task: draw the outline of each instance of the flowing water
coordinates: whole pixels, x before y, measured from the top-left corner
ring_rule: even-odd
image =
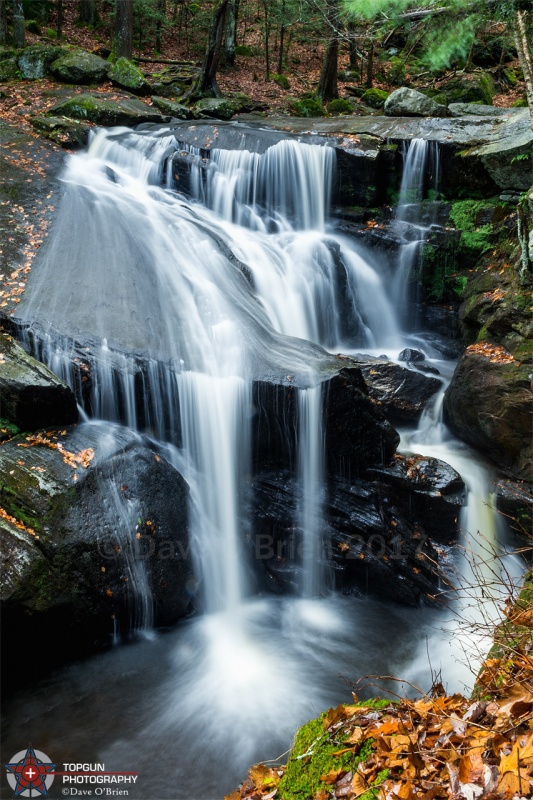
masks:
[[[320,558],[324,480],[324,447],[321,420],[322,392],[316,366],[323,356],[315,344],[332,351],[397,352],[422,341],[401,333],[403,323],[396,312],[400,290],[348,239],[329,227],[328,212],[335,151],[287,139],[263,153],[213,151],[207,170],[193,173],[194,198],[188,200],[171,189],[169,160],[178,145],[169,131],[139,134],[117,129],[97,132],[86,153],[69,157],[64,173],[65,195],[49,248],[31,279],[19,317],[33,324],[29,336],[40,357],[82,396],[75,341],[89,341],[93,387],[83,401],[90,416],[125,423],[169,444],[169,455],[191,486],[191,538],[205,613],[175,628],[68,667],[16,697],[7,712],[4,747],[17,750],[28,737],[58,760],[104,762],[108,770],[138,770],[140,783],[129,795],[144,800],[215,800],[236,785],[254,760],[277,757],[286,750],[297,725],[350,695],[347,682],[366,674],[398,674],[429,689],[430,671],[443,665],[451,691],[473,682],[457,640],[455,615],[424,608],[401,608],[373,600],[331,594],[331,577]],[[251,385],[258,370],[289,370],[299,378],[297,449],[293,460],[302,489],[296,522],[304,532],[303,578],[299,597],[251,598],[243,544],[248,524],[242,491],[250,472]],[[487,475],[466,450],[447,436],[437,416],[427,413],[418,432],[404,432],[404,446],[436,455],[456,465],[471,489],[464,528],[494,538],[494,514],[486,500]],[[405,228],[403,207],[420,199],[428,158],[426,145],[416,141],[407,151],[400,219]],[[141,616],[132,626],[147,628],[151,599],[139,578]],[[401,257],[402,289],[413,264],[412,255]],[[410,238],[420,247],[420,227]],[[127,523],[135,508],[122,508]]]

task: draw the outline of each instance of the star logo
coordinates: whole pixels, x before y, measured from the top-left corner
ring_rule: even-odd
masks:
[[[48,791],[54,780],[54,771],[57,764],[51,763],[47,755],[40,751],[35,749],[30,745],[26,751],[21,751],[13,756],[11,763],[6,764],[8,782],[14,791],[14,797],[26,797],[35,798],[48,795]]]

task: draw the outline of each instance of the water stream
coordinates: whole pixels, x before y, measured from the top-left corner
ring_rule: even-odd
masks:
[[[95,380],[85,408],[93,417],[126,423],[174,446],[169,449],[191,488],[191,533],[204,613],[149,641],[139,640],[64,669],[12,700],[4,732],[6,750],[29,738],[61,761],[104,761],[107,769],[140,771],[140,780],[129,796],[143,800],[215,800],[235,786],[255,759],[275,758],[286,750],[297,725],[350,695],[346,680],[373,673],[397,674],[429,688],[429,649],[434,670],[444,664],[450,691],[473,683],[458,640],[444,627],[456,625],[454,614],[425,608],[400,608],[372,599],[336,596],[321,558],[324,446],[321,416],[322,393],[315,370],[317,351],[303,339],[334,352],[359,350],[396,356],[402,348],[422,343],[430,360],[449,370],[424,340],[402,332],[404,321],[397,312],[399,291],[353,242],[331,229],[328,216],[334,150],[287,140],[263,153],[214,151],[206,174],[194,175],[195,198],[187,199],[169,187],[168,158],[178,146],[169,131],[137,134],[119,129],[97,132],[86,153],[69,156],[63,177],[67,191],[47,255],[33,276],[19,318],[33,323],[32,339],[42,360],[80,392],[72,362],[72,340],[91,339]],[[299,391],[296,469],[303,491],[297,521],[304,532],[303,578],[299,597],[251,597],[242,542],[249,522],[242,492],[250,470],[251,384],[258,364],[296,371],[307,386]],[[494,513],[487,497],[488,475],[465,448],[447,434],[436,413],[428,412],[417,431],[403,431],[403,446],[447,460],[461,472],[471,491],[463,528],[496,541]],[[428,158],[426,143],[414,142],[407,154],[402,207],[423,184]],[[422,233],[414,232],[398,271],[405,286]],[[141,375],[150,410],[136,401],[140,358],[148,365]]]

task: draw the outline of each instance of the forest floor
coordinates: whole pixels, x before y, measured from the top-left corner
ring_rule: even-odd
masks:
[[[266,104],[270,114],[288,114],[291,101],[315,90],[318,82],[324,53],[324,43],[318,40],[302,43],[296,40],[292,41],[285,71],[290,83],[290,89],[282,89],[272,78],[266,79],[260,24],[257,22],[245,31],[246,44],[255,55],[245,56],[237,55],[234,68],[221,67],[218,74],[218,83],[223,93],[242,91],[252,99]],[[30,117],[43,113],[61,97],[61,91],[67,88],[50,79],[33,81],[19,81],[10,84],[7,91],[0,90],[0,117],[31,133]],[[95,29],[77,24],[77,3],[66,3],[62,42],[93,52],[98,50],[106,58],[112,35],[110,24],[104,21]],[[172,29],[163,30],[161,53],[157,58],[188,61],[201,66],[203,53],[202,45],[193,43],[189,35]],[[463,73],[451,70],[432,77],[429,73],[415,74],[407,66],[404,84],[416,89],[438,89],[441,83]],[[377,48],[376,52],[373,87],[390,92],[398,86],[381,78],[389,72],[390,64]],[[492,104],[501,107],[509,107],[524,94],[524,83],[519,81],[514,87],[507,87],[504,92],[500,84]],[[140,66],[148,77],[165,66],[159,62],[142,62]],[[43,42],[59,43],[27,31],[25,42],[29,45]],[[148,59],[156,57],[152,46],[135,49],[134,56]],[[109,82],[90,90],[112,95],[117,93],[117,88]],[[349,69],[349,55],[341,48],[338,67],[340,71]],[[346,93],[345,84],[339,80],[339,94],[342,98]],[[86,91],[86,87],[69,88],[68,94]],[[506,62],[506,66],[516,70],[519,66],[517,62]],[[482,73],[483,69],[474,67],[472,71]],[[274,73],[277,67],[274,62],[270,69]],[[275,53],[276,41],[271,46]]]

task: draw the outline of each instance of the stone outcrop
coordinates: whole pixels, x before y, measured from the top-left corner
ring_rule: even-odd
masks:
[[[50,71],[52,75],[62,82],[76,84],[96,84],[101,82],[107,75],[111,65],[105,60],[99,56],[82,50],[75,50],[62,55],[50,64]]]
[[[187,499],[188,487],[180,475],[141,436],[120,427],[101,423],[54,430],[33,437],[19,436],[0,446],[0,537],[2,541],[2,576],[0,584],[5,645],[18,652],[15,642],[25,637],[55,656],[92,646],[94,638],[105,641],[116,631],[128,632],[144,625],[170,622],[186,613],[195,589],[188,547]]]
[[[135,94],[145,95],[150,92],[150,85],[140,69],[128,59],[120,57],[109,70],[108,75],[109,79],[115,84]]]
[[[71,390],[43,365],[29,356],[11,337],[4,333],[0,335],[0,417],[9,421],[24,431],[32,431],[55,424],[67,424],[77,421],[78,415],[75,397]]]
[[[47,116],[72,118],[78,120],[84,120],[106,126],[125,125],[129,126],[147,122],[162,122],[168,120],[168,118],[136,98],[126,97],[116,100],[110,100],[104,95],[86,93],[58,102],[47,111]]]
[[[449,115],[446,106],[438,104],[433,100],[425,95],[415,90],[406,87],[402,87],[391,93],[384,103],[384,115],[400,117],[406,116],[425,117],[445,117]]]

